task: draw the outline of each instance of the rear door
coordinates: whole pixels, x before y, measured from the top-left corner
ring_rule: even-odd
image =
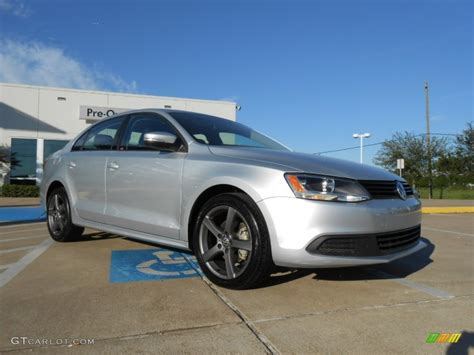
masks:
[[[105,180],[105,172],[107,159],[112,150],[116,147],[119,129],[124,120],[124,117],[119,117],[99,123],[93,127],[77,140],[72,149],[67,155],[68,162],[67,167],[68,184],[73,206],[82,219],[103,223],[105,222],[104,218],[106,197]]]
[[[112,153],[108,161],[106,172],[106,186],[107,202],[106,215],[108,224],[114,225],[149,234],[172,238],[179,238],[181,202],[181,184],[183,167],[186,153],[181,151],[174,152],[153,150],[145,146],[143,141],[145,132],[166,132],[175,134],[181,139],[175,128],[161,115],[154,113],[140,113],[132,115],[122,136],[119,150]]]

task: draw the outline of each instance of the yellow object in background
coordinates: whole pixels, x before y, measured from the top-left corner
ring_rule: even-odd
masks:
[[[429,214],[442,214],[463,213],[474,213],[474,206],[460,206],[456,207],[422,207],[422,213]]]

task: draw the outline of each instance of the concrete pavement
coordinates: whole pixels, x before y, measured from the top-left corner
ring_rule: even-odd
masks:
[[[56,353],[113,354],[127,352],[158,353],[312,353],[445,353],[448,349],[461,351],[470,345],[473,352],[474,307],[473,215],[424,215],[422,232],[429,246],[416,254],[390,264],[369,267],[328,270],[286,270],[272,276],[268,283],[259,289],[236,291],[219,288],[198,277],[156,281],[110,282],[111,251],[134,251],[157,248],[156,246],[88,230],[83,240],[71,243],[50,243],[44,223],[0,227],[0,281],[9,275],[10,279],[0,289],[0,316],[2,327],[0,335],[0,351],[8,353]],[[458,344],[426,344],[425,340],[430,332],[464,332]],[[48,344],[12,344],[12,337],[23,337],[34,340],[47,340]],[[66,346],[75,339],[93,339],[94,344]]]

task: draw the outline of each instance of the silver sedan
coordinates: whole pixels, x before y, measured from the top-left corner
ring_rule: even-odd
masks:
[[[272,271],[274,266],[302,268],[326,268],[386,263],[420,250],[426,245],[420,238],[421,204],[411,187],[400,177],[375,167],[329,158],[293,152],[278,142],[239,123],[198,113],[168,110],[149,109],[133,111],[100,121],[86,130],[46,161],[41,189],[42,200],[47,209],[47,223],[52,239],[63,242],[75,239],[88,227],[163,245],[193,251],[205,275],[216,284],[231,288],[248,288],[258,286]]]

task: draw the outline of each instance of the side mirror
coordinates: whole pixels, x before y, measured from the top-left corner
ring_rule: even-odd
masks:
[[[176,144],[178,137],[174,134],[166,132],[149,132],[144,134],[143,140],[145,147],[152,148],[150,149],[160,150],[175,151],[179,148]]]

